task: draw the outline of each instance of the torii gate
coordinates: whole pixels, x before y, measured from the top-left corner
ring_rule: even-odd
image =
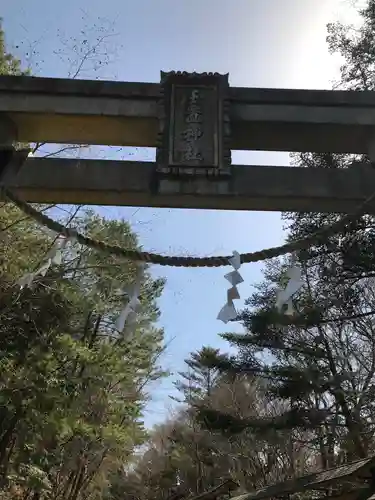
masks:
[[[298,152],[369,153],[375,138],[375,92],[260,89],[229,87],[228,75],[171,72],[161,74],[161,84],[59,79],[13,76],[0,76],[0,143],[3,153],[0,180],[23,200],[30,202],[216,209],[339,212],[351,212],[375,191],[375,172],[367,165],[354,164],[353,168],[338,170],[267,166],[231,166],[231,150],[294,151]],[[16,155],[9,161],[14,141],[149,147],[157,147],[156,163],[142,162],[48,158],[29,158],[18,170]],[[367,211],[375,214],[375,202],[368,204]]]

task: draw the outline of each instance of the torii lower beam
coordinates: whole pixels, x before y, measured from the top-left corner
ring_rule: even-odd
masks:
[[[375,184],[375,171],[368,164],[355,164],[346,170],[313,169],[294,167],[256,166],[233,166],[233,177],[226,179],[215,180],[203,177],[196,177],[181,179],[157,177],[155,173],[155,164],[151,162],[132,162],[100,160],[29,158],[19,172],[10,170],[6,172],[5,184],[25,201],[45,203],[162,207],[196,209],[247,210],[272,211],[347,212],[355,211],[362,202],[372,194]],[[375,201],[368,206],[366,212],[375,214]]]

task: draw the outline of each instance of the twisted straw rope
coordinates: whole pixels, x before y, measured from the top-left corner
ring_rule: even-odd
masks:
[[[3,185],[2,190],[6,198],[14,204],[26,215],[31,217],[38,223],[57,233],[76,240],[81,244],[102,252],[122,257],[128,260],[156,264],[163,266],[182,267],[220,267],[229,265],[228,261],[232,256],[195,257],[175,256],[168,256],[147,252],[123,248],[117,245],[112,245],[100,240],[97,240],[79,233],[74,229],[66,227],[35,209],[29,204],[20,199]],[[367,206],[375,197],[375,192],[358,207],[354,213],[344,216],[331,225],[325,226],[316,232],[304,238],[287,243],[283,245],[254,252],[241,254],[241,263],[249,263],[263,261],[308,248],[314,244],[320,243],[329,237],[343,230],[348,223],[352,222],[365,212]]]

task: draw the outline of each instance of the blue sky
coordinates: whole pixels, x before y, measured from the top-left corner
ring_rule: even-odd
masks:
[[[338,61],[329,56],[325,41],[327,23],[338,19],[347,21],[353,14],[345,0],[110,0],[103,1],[77,0],[53,1],[49,0],[8,0],[1,12],[9,48],[31,64],[34,74],[52,77],[67,77],[75,72],[74,55],[70,50],[74,37],[79,48],[87,38],[90,44],[103,34],[110,34],[99,49],[108,52],[99,68],[88,61],[79,77],[136,81],[159,82],[160,70],[213,71],[230,74],[230,85],[235,86],[297,88],[331,88],[332,81],[337,77]],[[227,254],[233,251],[247,252],[280,244],[284,238],[279,213],[200,211],[107,207],[100,212],[109,217],[121,217],[130,221],[145,248],[156,252],[189,255]],[[164,359],[165,367],[175,372],[183,369],[183,361],[190,352],[206,345],[228,348],[217,335],[227,329],[215,319],[226,298],[225,269],[165,269],[154,266],[154,276],[165,276],[168,282],[160,304],[162,313],[161,324],[165,329],[167,342],[172,340]],[[170,410],[171,379],[155,389],[146,420],[148,425],[162,420]],[[286,153],[232,152],[233,163],[287,165],[290,159]],[[261,265],[251,264],[240,268],[245,281],[239,288],[243,300],[251,294],[253,283],[261,279]],[[135,159],[153,159],[154,151],[103,150],[101,156]]]

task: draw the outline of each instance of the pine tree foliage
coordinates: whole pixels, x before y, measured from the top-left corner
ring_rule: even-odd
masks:
[[[191,358],[184,360],[189,371],[181,372],[179,373],[180,379],[175,382],[175,387],[184,395],[184,401],[191,404],[204,398],[210,395],[212,390],[215,386],[217,380],[218,370],[216,366],[216,362],[219,355],[219,350],[209,347],[204,347],[199,351],[191,354]]]
[[[119,313],[123,298],[115,294],[122,283],[131,283],[135,275],[135,269],[122,261],[102,256],[73,244],[66,248],[61,266],[53,266],[46,276],[35,280],[34,287],[20,290],[17,280],[26,272],[37,268],[54,240],[28,220],[22,220],[21,214],[10,206],[3,204],[0,214],[0,232],[2,239],[2,252],[0,289],[0,478],[3,489],[13,496],[16,489],[24,495],[28,492],[39,493],[40,497],[75,500],[100,497],[107,486],[105,478],[113,468],[130,460],[136,447],[142,444],[146,436],[142,416],[148,397],[147,390],[154,381],[164,375],[157,362],[163,350],[163,331],[155,327],[159,314],[155,301],[162,291],[163,282],[147,277],[141,292],[141,311],[133,331],[116,332],[113,320]],[[138,243],[126,223],[106,220],[86,212],[77,223],[118,243],[134,247]]]
[[[257,438],[243,426],[238,430],[238,422],[257,417],[271,418],[281,410],[268,402],[261,381],[244,377],[222,377],[217,373],[213,384],[207,385],[207,377],[190,377],[201,390],[190,397],[190,384],[181,388],[184,404],[174,417],[154,429],[145,451],[131,470],[119,471],[112,479],[111,493],[116,500],[120,500],[124,495],[133,500],[140,498],[159,499],[174,499],[185,498],[217,486],[226,478],[230,478],[239,484],[239,493],[264,486],[268,483],[303,474],[308,469],[310,457],[309,451],[302,443],[297,446],[292,441],[292,433],[278,429],[268,430],[266,438],[261,440]],[[185,364],[190,368],[189,375],[200,374],[207,369],[206,362],[211,367],[212,360],[211,356],[206,357],[207,347],[192,354]],[[216,428],[208,430],[198,411],[202,404],[208,407],[211,411]],[[233,427],[223,434],[217,420],[219,409],[225,413],[226,425],[232,416]],[[217,354],[217,350],[210,350],[211,353]]]
[[[136,270],[134,265],[121,259],[100,254],[75,243],[69,243],[64,251],[61,265],[53,265],[44,277],[39,276],[30,288],[20,289],[18,281],[25,273],[35,271],[44,260],[56,237],[38,226],[12,206],[3,202],[0,206],[0,492],[1,499],[38,500],[91,500],[103,498],[109,488],[108,480],[112,471],[131,462],[135,450],[144,443],[147,435],[143,422],[143,413],[153,383],[165,374],[158,363],[163,350],[163,330],[156,325],[160,314],[156,302],[163,290],[164,280],[153,280],[147,270],[140,296],[141,307],[134,326],[119,333],[113,324],[124,304],[123,286],[134,282]],[[80,230],[129,248],[139,248],[137,237],[125,221],[108,221],[91,211],[81,212],[73,222]],[[22,74],[20,62],[5,50],[4,32],[0,30],[0,74]],[[53,215],[67,222],[61,211],[55,209]]]
[[[223,336],[238,349],[238,355],[222,368],[223,373],[261,378],[264,382],[268,399],[280,405],[280,412],[271,418],[259,415],[255,418],[238,419],[230,414],[207,407],[201,408],[200,417],[210,429],[220,429],[228,435],[250,431],[260,439],[271,429],[290,430],[297,436],[302,430],[319,459],[320,466],[325,467],[372,453],[374,449],[374,437],[375,343],[374,331],[375,291],[373,279],[375,267],[374,249],[375,245],[374,218],[366,215],[349,225],[344,232],[319,242],[311,248],[296,255],[303,272],[304,287],[295,299],[296,315],[292,318],[278,313],[274,307],[277,288],[283,283],[285,270],[290,263],[286,258],[266,264],[263,281],[249,300],[241,318],[246,330],[245,335],[229,334]],[[341,70],[340,87],[357,91],[373,89],[375,56],[375,2],[371,0],[361,12],[363,23],[359,29],[335,24],[329,26],[327,39],[331,52],[338,53],[345,58]],[[336,221],[340,214],[297,213],[284,215],[291,240],[315,233],[321,226]],[[353,160],[369,161],[366,155],[360,158],[347,155],[313,154],[294,155],[294,163],[305,168],[360,168],[352,165]]]

